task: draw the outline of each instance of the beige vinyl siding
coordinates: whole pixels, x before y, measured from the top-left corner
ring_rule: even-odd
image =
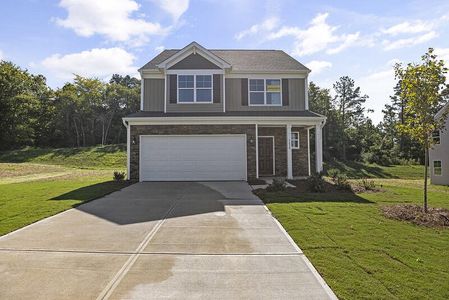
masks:
[[[164,79],[144,79],[144,100],[143,111],[164,111]]]
[[[185,58],[177,63],[168,69],[185,69],[189,70],[196,69],[220,69],[220,68],[211,62],[200,55],[198,54],[191,54]]]
[[[305,79],[288,79],[289,85],[289,105],[285,106],[246,106],[242,105],[241,96],[241,78],[229,78],[225,80],[226,98],[226,110],[229,111],[286,111],[284,110],[293,111],[298,111],[305,110]]]

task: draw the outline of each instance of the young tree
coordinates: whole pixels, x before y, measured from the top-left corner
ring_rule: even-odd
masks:
[[[425,151],[424,205],[424,211],[428,212],[427,193],[428,155],[429,149],[433,144],[432,133],[436,130],[442,129],[448,112],[441,118],[435,120],[435,116],[438,111],[445,103],[444,91],[449,87],[445,84],[447,69],[444,65],[444,61],[438,60],[432,48],[429,48],[428,52],[422,56],[422,61],[420,64],[410,63],[405,66],[398,64],[395,65],[395,75],[400,83],[400,97],[407,100],[404,103],[404,113],[410,117],[404,119],[404,123],[398,126],[399,131],[409,136],[419,142],[423,147]]]

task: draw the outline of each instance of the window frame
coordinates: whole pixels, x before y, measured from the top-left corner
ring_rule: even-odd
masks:
[[[441,144],[441,131],[439,130],[434,130],[436,131],[432,132],[432,141],[433,141],[435,145],[437,145]],[[437,140],[438,142],[435,141]]]
[[[441,176],[443,175],[442,162],[441,160],[434,160],[432,165],[433,175],[436,176]],[[440,163],[440,166],[438,167],[435,167],[435,163],[438,162]],[[440,169],[439,170],[439,174],[435,174],[437,173],[435,172],[436,168]]]
[[[266,77],[262,78],[258,77],[250,77],[252,78],[248,78],[248,106],[256,106],[279,107],[283,106],[282,89],[282,78],[274,77]],[[280,89],[279,93],[280,97],[280,103],[278,104],[267,104],[267,95],[266,84],[267,80],[279,80],[279,85]],[[264,98],[264,103],[262,104],[251,104],[251,92],[260,93],[262,93],[262,91],[251,91],[250,88],[250,84],[251,80],[263,80],[264,82],[264,92],[263,90]],[[270,92],[273,93],[277,93],[275,92]]]
[[[290,143],[291,149],[300,149],[300,136],[299,131],[293,131],[291,132]],[[292,143],[295,141],[297,141],[297,146],[296,146]],[[296,135],[297,137],[298,138],[293,138],[293,135]]]
[[[214,74],[198,73],[184,73],[180,74],[176,74],[177,76],[177,104],[213,104],[214,96],[213,92],[214,92],[213,88],[214,80]],[[193,101],[191,102],[184,102],[180,101],[179,94],[179,90],[181,89],[193,89]],[[179,80],[180,76],[193,76],[194,81],[193,79],[194,85],[193,83],[193,88],[180,88],[179,85]],[[197,76],[210,76],[211,78],[211,88],[197,87]],[[197,101],[197,89],[209,90],[210,88],[211,93],[211,100],[209,101]]]

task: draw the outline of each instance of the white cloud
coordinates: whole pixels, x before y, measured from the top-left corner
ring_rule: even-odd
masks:
[[[432,31],[434,27],[434,24],[430,22],[426,22],[419,20],[411,22],[403,22],[390,27],[385,29],[382,29],[381,32],[388,35],[395,36],[402,34],[413,34],[427,32]]]
[[[96,48],[86,51],[63,55],[55,54],[45,59],[41,62],[41,65],[59,79],[64,80],[71,80],[75,74],[87,77],[97,77],[101,79],[105,79],[115,73],[122,74],[126,74],[135,75],[137,68],[133,66],[135,58],[133,55],[120,48]]]
[[[420,44],[427,42],[437,37],[438,37],[438,33],[434,31],[430,31],[421,35],[407,38],[404,38],[392,41],[390,40],[385,40],[381,43],[384,45],[384,50],[391,50],[398,49],[406,47],[408,47]]]
[[[154,0],[155,3],[162,9],[168,13],[172,16],[174,22],[177,22],[178,20],[187,10],[189,6],[189,0]]]
[[[274,29],[278,26],[280,20],[276,17],[269,17],[261,23],[253,25],[251,27],[236,34],[235,37],[238,41],[245,37],[250,35],[254,35],[263,32],[268,32]]]
[[[165,48],[162,44],[161,46],[158,46],[154,48],[155,52],[159,53],[165,50]]]
[[[359,33],[345,34],[337,34],[338,26],[332,26],[327,23],[328,13],[321,13],[314,18],[306,29],[302,29],[298,27],[283,26],[277,31],[270,34],[267,38],[272,40],[288,36],[291,36],[295,39],[294,44],[293,55],[299,55],[297,56],[307,55],[322,51],[325,51],[329,54],[334,54],[356,44],[360,38]]]
[[[449,48],[435,48],[434,52],[438,57],[440,59],[445,60],[449,67]]]
[[[324,70],[329,68],[332,67],[332,63],[327,61],[322,61],[314,60],[307,63],[306,62],[306,66],[312,70],[312,74],[315,75],[320,73]]]
[[[376,124],[382,121],[383,116],[381,112],[384,108],[385,104],[390,103],[390,97],[393,93],[393,88],[396,83],[394,71],[392,65],[399,60],[395,59],[387,62],[385,67],[379,70],[366,75],[356,80],[356,84],[360,86],[362,93],[369,95],[369,98],[366,103],[367,108],[373,109],[376,112],[370,116]]]
[[[59,5],[68,11],[68,16],[64,19],[57,18],[56,23],[60,26],[74,30],[76,34],[85,37],[89,37],[95,34],[103,35],[109,40],[116,42],[132,42],[130,43],[137,46],[148,42],[150,35],[162,35],[168,33],[168,28],[164,28],[158,23],[149,22],[141,18],[133,18],[132,14],[138,11],[141,6],[133,0],[61,0]]]

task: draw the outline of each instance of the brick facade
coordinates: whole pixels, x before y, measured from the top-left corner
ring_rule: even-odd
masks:
[[[275,142],[275,176],[283,177],[287,176],[287,150],[286,131],[286,127],[259,127],[258,132],[260,136],[274,136]],[[300,138],[300,149],[292,149],[292,160],[293,176],[309,176],[308,157],[308,148],[307,129],[300,127],[292,127],[292,132],[299,132]]]
[[[256,178],[256,154],[255,131],[255,125],[132,125],[131,130],[130,169],[130,180],[139,180],[139,135],[187,135],[210,134],[247,134],[247,169],[248,179]],[[284,177],[287,175],[287,156],[286,127],[259,127],[259,136],[274,136],[275,142],[275,176]],[[307,130],[299,127],[293,127],[292,131],[300,131],[300,149],[292,149],[292,158],[293,176],[306,176],[309,174],[308,165],[308,147]]]
[[[139,135],[187,135],[210,134],[247,134],[247,173],[248,179],[256,177],[256,164],[255,131],[255,125],[135,125],[131,127],[131,138],[130,161],[130,180],[139,180]],[[132,141],[136,141],[133,145]]]
[[[308,133],[307,129],[299,127],[292,127],[292,132],[299,132],[300,145],[300,149],[292,149],[292,158],[293,176],[309,176],[309,169],[308,146],[309,148],[308,142],[309,140],[307,135]]]

